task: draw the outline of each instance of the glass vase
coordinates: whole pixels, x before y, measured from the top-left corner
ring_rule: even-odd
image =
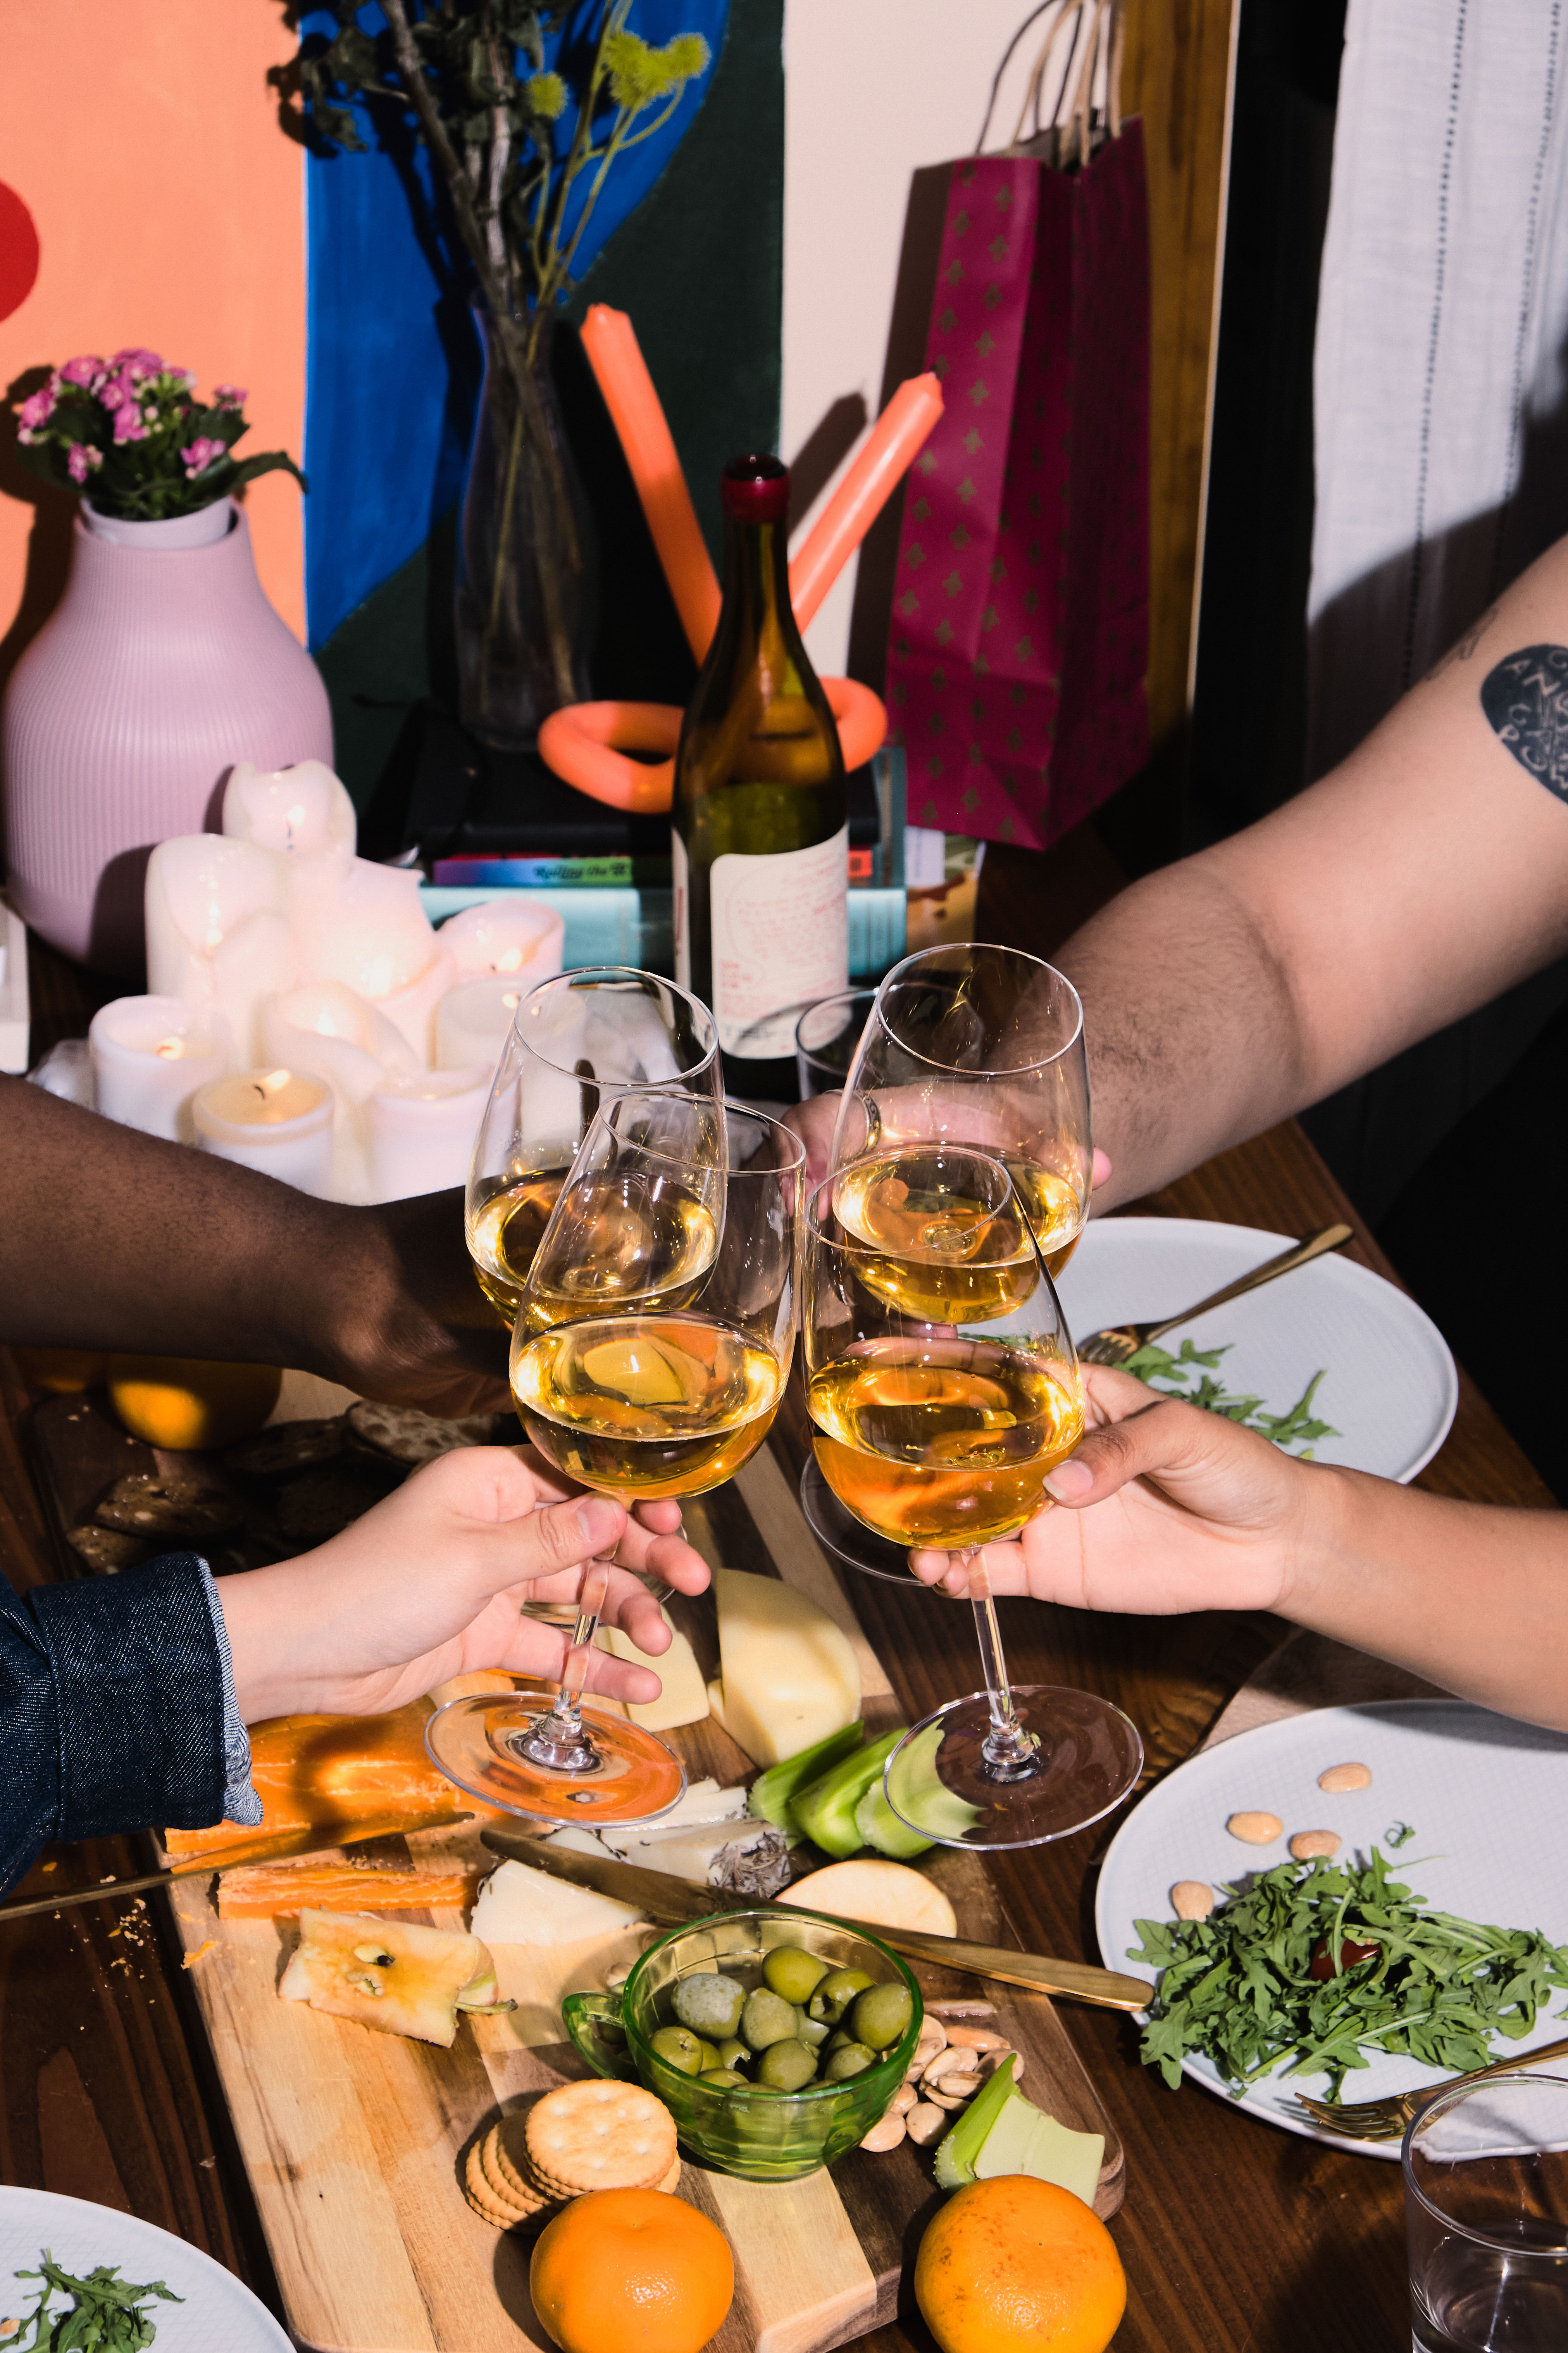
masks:
[[[523,322],[515,331],[519,362],[514,368],[487,311],[475,306],[485,364],[464,498],[455,612],[461,720],[487,745],[510,752],[532,750],[542,721],[555,709],[588,696],[587,652],[592,622],[589,528],[586,502],[565,442],[551,373],[551,322]]]

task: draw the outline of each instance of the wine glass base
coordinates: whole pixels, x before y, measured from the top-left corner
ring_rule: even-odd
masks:
[[[580,1711],[594,1762],[573,1765],[564,1748],[561,1766],[532,1760],[524,1744],[541,1744],[541,1731],[553,1706],[554,1694],[516,1691],[473,1694],[455,1699],[435,1712],[426,1725],[426,1746],[435,1764],[458,1788],[495,1808],[551,1824],[575,1822],[589,1827],[649,1821],[668,1813],[684,1795],[688,1777],[679,1759],[665,1743],[629,1721],[584,1703]]]
[[[818,1541],[833,1558],[861,1572],[925,1591],[908,1566],[908,1549],[878,1535],[855,1517],[834,1494],[814,1456],[808,1460],[800,1478],[799,1497],[804,1515]]]
[[[987,1850],[1027,1847],[1066,1837],[1104,1818],[1134,1788],[1144,1761],[1142,1737],[1123,1712],[1097,1694],[1077,1688],[1013,1685],[1010,1693],[1021,1727],[1036,1745],[1032,1754],[1020,1759],[998,1758],[989,1697],[982,1692],[946,1704],[908,1733],[888,1760],[883,1785],[891,1810],[908,1827],[938,1843]]]

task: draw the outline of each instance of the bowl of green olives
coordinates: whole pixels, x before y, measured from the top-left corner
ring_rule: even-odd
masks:
[[[599,2073],[632,2073],[671,2110],[684,2150],[707,2167],[758,2181],[784,2181],[810,2174],[856,2146],[888,2109],[917,2044],[922,2016],[921,1991],[906,1964],[879,1940],[810,1912],[781,1907],[718,1914],[663,1936],[644,1954],[622,1989],[618,2021],[601,1997],[568,1996],[563,2012],[578,2052]]]

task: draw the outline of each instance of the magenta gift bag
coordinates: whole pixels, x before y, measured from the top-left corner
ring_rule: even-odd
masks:
[[[1017,154],[975,158],[952,165],[925,361],[942,378],[947,407],[909,478],[895,581],[887,675],[891,727],[907,750],[910,823],[1043,849],[1089,813],[1147,760],[1149,269],[1146,190],[1140,122],[1132,120],[1075,172]]]

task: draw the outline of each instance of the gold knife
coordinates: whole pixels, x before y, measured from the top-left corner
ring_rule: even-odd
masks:
[[[162,1888],[175,1882],[207,1875],[234,1867],[331,1852],[384,1837],[455,1825],[473,1819],[468,1811],[455,1811],[438,1816],[387,1818],[364,1823],[347,1833],[324,1834],[320,1827],[268,1839],[254,1836],[174,1867],[84,1887],[66,1888],[58,1894],[0,1903],[0,1927],[8,1920]]]
[[[972,1943],[959,1938],[900,1929],[826,1914],[852,1931],[868,1933],[904,1957],[1039,1992],[1125,2010],[1141,2010],[1152,2000],[1154,1989],[1150,1982],[1100,1968]],[[658,1925],[675,1925],[721,1911],[758,1909],[757,1900],[616,1860],[559,1849],[549,1841],[507,1827],[492,1826],[481,1830],[481,1841],[494,1852],[632,1905]]]

